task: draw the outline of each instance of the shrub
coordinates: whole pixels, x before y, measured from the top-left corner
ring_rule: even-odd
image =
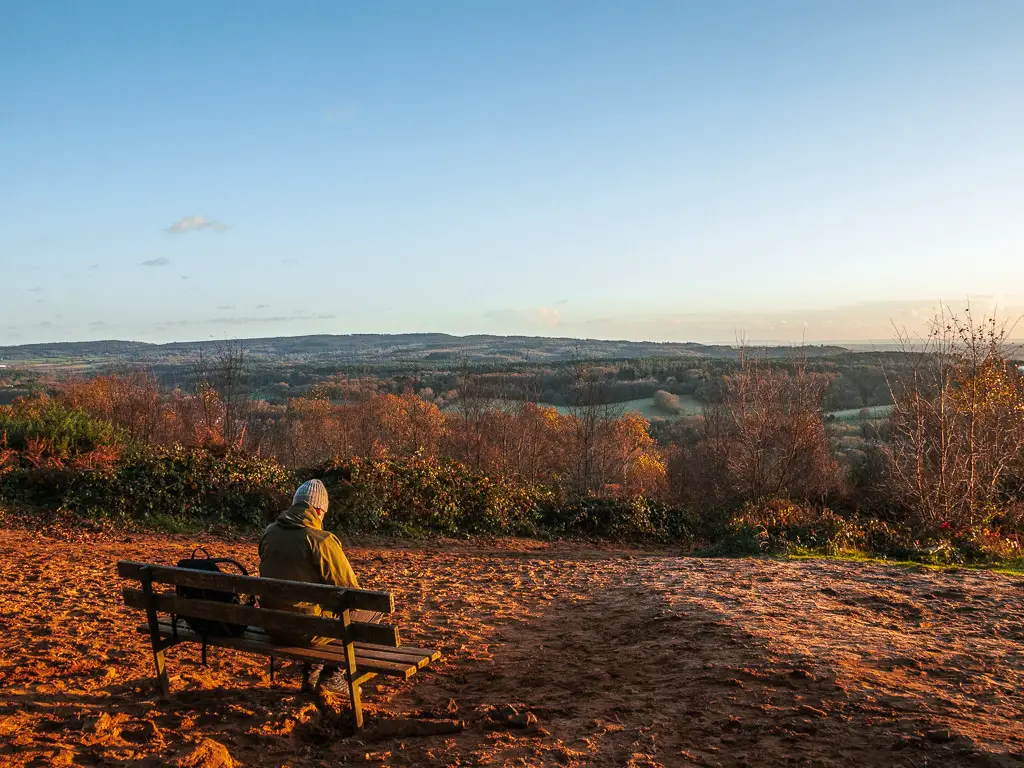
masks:
[[[12,449],[22,451],[32,448],[34,444],[44,444],[48,452],[62,457],[92,451],[102,446],[108,446],[118,443],[118,431],[110,422],[91,416],[83,411],[69,406],[63,402],[45,397],[18,400],[13,405],[0,407],[0,435],[5,436],[6,446]]]
[[[640,496],[621,499],[602,497],[591,497],[546,504],[542,511],[542,525],[545,531],[554,535],[581,536],[632,542],[687,542],[691,540],[691,535],[689,522],[683,510]]]
[[[113,467],[75,472],[64,495],[61,508],[86,517],[147,523],[157,520],[193,521],[206,526],[233,526],[250,529],[260,526],[287,506],[287,500],[295,485],[293,476],[274,461],[250,457],[233,451],[214,451],[198,448],[173,447],[137,450],[125,455]]]
[[[421,535],[431,533],[451,536],[481,534],[530,535],[537,533],[538,506],[553,495],[543,486],[524,486],[493,479],[482,473],[472,471],[462,464],[419,456],[402,460],[354,460],[350,462],[332,462],[304,472],[303,476],[318,477],[325,483],[331,496],[332,526],[348,532]]]
[[[815,550],[829,550],[848,522],[829,509],[803,504],[797,504],[784,500],[774,500],[763,504],[749,504],[730,522],[730,529],[735,532],[748,530],[757,532],[761,552],[785,553],[792,547]]]
[[[689,537],[689,527],[681,511],[639,496],[623,499],[601,497],[567,500],[547,487],[492,478],[461,464],[420,457],[402,460],[359,460],[331,463],[303,472],[303,476],[318,477],[326,483],[331,497],[331,525],[340,531],[383,534],[500,535],[530,535],[583,536],[629,541],[680,541]]]
[[[76,473],[72,470],[43,465],[38,467],[11,467],[7,472],[0,472],[0,494],[5,498],[32,505],[59,506],[63,500],[68,488]]]
[[[719,536],[715,539],[709,548],[702,553],[709,556],[730,556],[734,557],[757,556],[769,551],[763,530],[750,524],[739,523],[735,525],[731,525]]]

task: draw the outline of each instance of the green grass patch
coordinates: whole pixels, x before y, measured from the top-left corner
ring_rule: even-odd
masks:
[[[994,572],[1017,576],[1024,576],[1024,559],[1008,562],[952,564],[931,563],[905,559],[890,559],[879,555],[861,552],[848,552],[833,554],[804,551],[795,551],[785,554],[772,556],[772,558],[784,561],[803,561],[822,560],[840,562],[851,562],[901,567],[906,569],[951,572],[962,570]]]

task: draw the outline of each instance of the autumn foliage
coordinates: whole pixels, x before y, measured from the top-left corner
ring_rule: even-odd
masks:
[[[455,390],[383,393],[365,379],[339,380],[278,404],[250,398],[239,358],[198,369],[192,387],[167,390],[145,371],[70,380],[50,393],[0,407],[0,496],[128,522],[255,526],[278,508],[299,478],[322,477],[330,484],[335,524],[349,531],[407,534],[582,535],[634,540],[705,542],[729,552],[810,550],[875,552],[947,562],[1021,557],[1024,531],[1024,381],[1007,348],[1005,330],[993,321],[977,325],[965,319],[939,316],[925,345],[907,350],[912,363],[889,375],[894,410],[887,421],[864,422],[862,449],[847,451],[824,415],[831,379],[797,363],[776,364],[748,357],[714,384],[716,395],[699,416],[674,422],[655,439],[649,422],[637,413],[622,413],[602,390],[609,371],[580,369],[568,406],[561,411],[522,399],[499,399],[464,374]]]
[[[24,400],[0,412],[0,423],[18,442],[0,457],[8,476],[3,482],[8,492],[35,503],[51,504],[95,518],[138,524],[177,525],[201,519],[205,525],[258,525],[281,506],[300,476],[321,476],[331,489],[333,522],[346,530],[384,533],[465,535],[477,533],[591,535],[641,540],[665,539],[667,507],[658,501],[668,494],[665,457],[648,432],[648,422],[639,416],[584,409],[568,415],[530,403],[507,406],[462,407],[446,410],[410,391],[400,395],[361,391],[354,402],[334,402],[323,396],[295,398],[278,407],[258,402],[247,408],[245,424],[229,440],[222,428],[229,408],[214,387],[161,392],[151,377],[135,373],[72,381],[53,397]],[[39,466],[62,470],[70,460],[84,472],[39,475]],[[45,462],[36,461],[37,445],[49,446]],[[107,458],[93,467],[83,463],[90,455]],[[685,527],[677,521],[672,529],[679,534]]]

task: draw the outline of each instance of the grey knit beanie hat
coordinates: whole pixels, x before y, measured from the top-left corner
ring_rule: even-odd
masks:
[[[313,507],[321,510],[326,513],[328,506],[328,493],[323,483],[317,479],[313,479],[302,484],[295,493],[292,502],[293,504],[306,503]]]

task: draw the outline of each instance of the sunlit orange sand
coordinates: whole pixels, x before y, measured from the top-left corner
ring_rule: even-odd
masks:
[[[348,553],[367,587],[394,591],[405,643],[443,648],[445,658],[408,682],[374,681],[364,687],[368,730],[355,738],[344,730],[345,721],[298,694],[298,668],[288,665],[271,684],[263,658],[215,648],[208,669],[199,664],[199,646],[180,646],[169,651],[172,698],[160,706],[154,696],[148,641],[134,631],[141,617],[122,608],[114,564],[119,557],[173,563],[198,541],[184,537],[91,537],[77,533],[55,537],[7,529],[0,541],[0,765],[224,765],[224,755],[246,766],[327,765],[348,762],[426,766],[479,765],[731,766],[736,765],[880,766],[1017,765],[1024,761],[1024,612],[1019,579],[995,574],[915,572],[873,565],[696,559],[530,542],[349,546]],[[384,736],[381,723],[421,718],[464,719],[466,729],[456,734]],[[210,548],[254,566],[255,548],[251,542],[210,542]],[[508,705],[538,718],[529,728],[509,727]]]

